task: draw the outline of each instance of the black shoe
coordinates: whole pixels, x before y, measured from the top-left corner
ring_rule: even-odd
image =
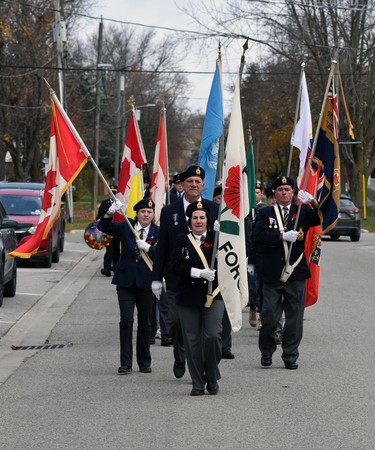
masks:
[[[148,368],[144,368],[140,369],[140,372],[143,373],[152,373],[152,371],[151,367],[146,367]]]
[[[204,390],[200,390],[196,389],[193,388],[190,393],[190,396],[200,396],[204,395]]]
[[[161,342],[161,346],[170,347],[172,345],[172,341],[169,339],[162,339]]]
[[[155,338],[150,338],[150,345],[151,345],[155,344],[156,340],[155,342]]]
[[[272,365],[272,360],[271,356],[268,356],[262,355],[261,360],[261,365],[264,367],[268,367]]]
[[[101,269],[101,274],[106,275],[104,276],[109,277],[111,276],[111,272],[104,269]]]
[[[122,375],[129,374],[132,372],[132,368],[130,367],[122,367],[122,366],[118,368],[118,374]]]
[[[222,358],[225,359],[234,359],[235,357],[233,353],[229,350],[227,350],[222,353]]]
[[[211,395],[215,395],[217,394],[219,390],[219,386],[217,382],[207,382],[207,387],[206,385],[207,392]]]
[[[182,378],[185,373],[185,363],[179,363],[175,362],[173,366],[173,370],[175,377],[179,379]]]
[[[285,368],[290,370],[294,370],[298,369],[298,364],[295,362],[284,362],[285,366]]]

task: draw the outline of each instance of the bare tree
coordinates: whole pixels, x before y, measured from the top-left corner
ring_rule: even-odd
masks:
[[[216,7],[214,14],[206,6],[198,8],[192,15],[208,33],[222,36],[227,39],[232,39],[248,37],[253,46],[254,53],[258,54],[267,49],[270,55],[278,55],[280,59],[290,62],[290,67],[298,71],[302,61],[306,61],[309,90],[314,99],[323,93],[331,60],[336,57],[340,64],[347,102],[357,139],[361,144],[341,146],[341,155],[346,167],[351,193],[358,203],[362,204],[360,189],[362,175],[369,176],[375,167],[375,93],[373,88],[375,73],[375,33],[375,12],[373,0],[283,0],[262,2],[227,0],[222,15]],[[344,142],[348,140],[344,118],[341,122],[341,137]],[[202,13],[210,15],[211,20],[202,21]],[[345,116],[341,107],[341,120]],[[268,62],[261,67],[267,67]]]

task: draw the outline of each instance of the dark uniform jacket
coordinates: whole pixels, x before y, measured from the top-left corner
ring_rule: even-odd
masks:
[[[176,243],[172,261],[174,272],[177,277],[178,283],[176,302],[177,305],[190,306],[201,306],[205,303],[208,285],[208,281],[202,278],[191,278],[190,271],[192,267],[200,269],[204,268],[203,262],[186,234],[179,234],[176,239]],[[208,265],[210,266],[212,257],[214,238],[214,231],[209,230],[206,235],[206,239],[200,247],[207,260]],[[217,275],[213,283],[213,291],[217,286]],[[221,298],[220,294],[216,298]]]
[[[98,209],[98,214],[97,212],[96,220],[100,220],[105,214],[108,210],[112,204],[112,201],[109,199],[107,199],[102,201]]]
[[[275,212],[273,206],[268,206],[259,210],[254,225],[253,235],[252,237],[257,247],[257,251],[261,252],[261,265],[259,274],[262,281],[271,283],[280,281],[280,277],[286,261],[283,242],[280,238],[280,231],[277,222]],[[307,231],[311,227],[319,224],[320,220],[316,210],[308,205],[302,205],[296,231],[302,231],[303,237],[298,239],[293,245],[289,264],[293,264],[304,251],[304,245]],[[310,274],[304,254],[301,260],[294,270],[289,279],[290,281],[303,280],[309,278]],[[293,230],[297,214],[298,206],[294,204],[290,205],[289,218],[286,231]],[[281,219],[283,215],[280,208]],[[289,241],[286,245],[290,246]]]
[[[176,292],[178,283],[173,268],[172,257],[176,241],[177,234],[188,234],[189,230],[184,209],[183,198],[163,208],[161,212],[160,221],[160,230],[153,269],[152,280],[161,281],[164,277],[167,285],[167,289]],[[212,201],[204,200],[209,205],[210,211],[211,224],[217,219],[219,206]]]
[[[112,222],[112,218],[102,218],[99,222],[97,228],[101,231],[120,238],[122,247],[120,258],[117,264],[112,283],[113,284],[124,287],[130,287],[135,286],[142,289],[151,290],[152,273],[144,261],[137,256],[136,248],[138,250],[135,237],[129,226],[125,221],[119,222]],[[151,222],[146,242],[151,245],[147,254],[152,258],[154,257],[158,240],[159,231],[159,227]],[[135,221],[129,218],[129,221],[134,227]]]

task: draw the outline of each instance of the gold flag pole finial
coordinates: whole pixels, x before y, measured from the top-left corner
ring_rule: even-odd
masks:
[[[133,109],[135,108],[135,105],[136,103],[134,95],[131,95],[127,102],[128,102],[129,106]]]

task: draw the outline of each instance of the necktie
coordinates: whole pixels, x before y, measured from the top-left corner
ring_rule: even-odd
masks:
[[[137,259],[137,260],[141,260],[142,259],[140,251],[138,247],[136,245],[135,251]],[[144,231],[146,231],[142,228],[141,228],[138,233],[139,233],[139,239],[142,240],[143,240]]]
[[[288,222],[288,218],[289,212],[288,214],[288,209],[285,205],[283,208],[283,221],[284,229],[288,228],[287,227]]]
[[[200,246],[202,246],[203,245],[205,240],[205,236],[203,234],[200,239]]]

